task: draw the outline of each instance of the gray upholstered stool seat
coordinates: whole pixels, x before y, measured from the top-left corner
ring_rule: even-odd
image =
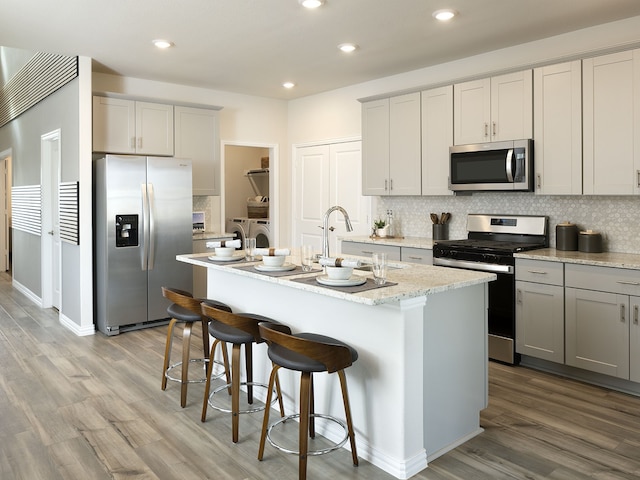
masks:
[[[345,343],[334,338],[312,333],[291,334],[280,326],[261,322],[259,326],[260,335],[269,344],[268,355],[273,364],[267,395],[267,404],[279,369],[283,368],[301,372],[300,387],[300,413],[285,417],[269,426],[269,409],[265,409],[258,458],[262,460],[266,441],[278,449],[288,453],[293,453],[299,455],[299,480],[306,479],[307,457],[311,455],[322,455],[338,449],[349,440],[351,448],[353,464],[358,465],[355,437],[350,408],[345,374],[344,370],[357,360],[358,354],[356,350]],[[318,372],[337,373],[340,381],[346,419],[346,423],[333,416],[315,413],[313,393],[313,374]],[[322,418],[334,422],[343,427],[345,434],[343,439],[327,448],[309,450],[309,438],[315,438],[315,418]],[[270,431],[288,419],[296,417],[300,418],[298,450],[287,449],[272,440]]]
[[[278,344],[272,344],[268,351],[268,356],[273,362],[282,367],[290,370],[310,372],[323,372],[327,371],[327,367],[322,363],[307,356],[288,349]],[[338,345],[348,347],[351,353],[352,363],[356,361],[358,357],[357,351],[350,346],[342,342],[331,337],[312,333],[300,333],[292,335],[294,337],[310,340],[331,345]]]
[[[272,395],[268,395],[270,402],[253,407],[253,387],[267,388],[267,385],[254,382],[252,369],[252,347],[254,343],[262,343],[263,339],[259,336],[258,323],[263,322],[275,322],[271,319],[258,314],[228,312],[203,303],[202,312],[209,320],[209,334],[217,340],[232,345],[231,379],[227,370],[227,383],[211,391],[211,381],[210,368],[207,373],[201,420],[206,422],[207,407],[210,406],[216,410],[232,414],[232,442],[237,443],[239,434],[239,415],[261,411],[271,404]],[[214,404],[213,396],[225,390],[231,394],[231,409]],[[246,381],[240,382],[240,352],[243,345],[245,350]],[[245,386],[247,391],[247,407],[240,410],[240,386]],[[278,382],[275,386],[277,397],[273,402],[279,401],[281,416],[285,416]]]
[[[174,288],[162,287],[163,296],[172,302],[167,309],[167,313],[171,319],[168,327],[163,365],[162,390],[166,389],[168,379],[169,380],[181,383],[181,406],[185,408],[187,396],[187,387],[189,383],[202,383],[207,379],[203,376],[195,379],[189,379],[189,363],[200,362],[205,366],[209,361],[209,349],[208,320],[201,312],[201,303],[205,303],[221,310],[231,311],[230,307],[214,300],[194,298],[190,292]],[[201,322],[203,335],[203,358],[190,358],[191,335],[193,323]],[[182,361],[171,364],[171,354],[174,328],[177,323],[183,324]],[[172,371],[180,366],[181,373],[180,377],[172,377]],[[225,372],[228,368],[228,362],[225,355],[224,362]],[[226,354],[226,349],[223,349],[223,354]],[[214,343],[214,350],[217,343]]]

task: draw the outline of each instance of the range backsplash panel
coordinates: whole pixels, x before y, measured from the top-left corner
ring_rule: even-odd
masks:
[[[451,212],[452,217],[449,223],[449,239],[457,239],[466,238],[466,217],[468,213],[493,214],[547,215],[549,219],[550,246],[555,248],[555,225],[567,221],[577,224],[580,230],[590,229],[602,233],[604,250],[625,253],[640,253],[640,196],[545,196],[526,193],[475,193],[469,196],[410,197],[379,197],[376,217],[385,218],[387,209],[393,210],[394,222],[394,232],[398,235],[428,238],[432,237],[432,224],[429,213]]]

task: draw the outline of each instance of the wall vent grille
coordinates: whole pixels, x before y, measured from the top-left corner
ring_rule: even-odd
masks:
[[[0,87],[0,128],[13,120],[64,85],[78,76],[78,64],[77,57],[72,57],[38,52],[5,84]]]
[[[61,240],[70,243],[77,245],[79,244],[79,182],[64,182],[59,184],[59,216],[60,236]]]
[[[41,203],[42,191],[40,185],[29,185],[25,186],[15,186],[11,188],[12,214],[12,225],[13,229],[19,230],[39,236],[41,236],[42,220],[41,212],[42,208],[42,201]]]

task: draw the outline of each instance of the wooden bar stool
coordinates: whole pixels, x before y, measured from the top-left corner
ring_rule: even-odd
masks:
[[[206,421],[207,408],[209,405],[216,410],[232,414],[232,441],[237,444],[239,435],[239,415],[245,413],[254,413],[262,410],[276,401],[269,392],[267,396],[269,400],[264,404],[254,408],[250,407],[240,411],[240,388],[243,384],[247,389],[247,401],[249,405],[253,405],[253,387],[267,388],[267,385],[254,382],[252,371],[252,344],[264,342],[259,333],[258,324],[266,321],[276,324],[288,331],[287,327],[261,315],[241,313],[237,314],[203,303],[201,307],[203,315],[209,319],[208,333],[217,341],[232,344],[231,379],[227,371],[227,383],[210,393],[212,364],[210,362],[207,374],[201,419],[202,423]],[[223,390],[227,390],[231,395],[231,409],[224,408],[213,403],[213,396]],[[240,382],[240,352],[244,344],[245,351],[246,382]],[[269,387],[274,389],[274,382],[280,409],[281,416],[284,416],[284,409],[278,380],[276,377]],[[211,355],[213,355],[214,347],[212,347]]]
[[[203,383],[207,378],[189,379],[189,364],[193,362],[203,362],[206,368],[207,362],[213,367],[213,361],[208,362],[215,357],[209,355],[208,318],[202,314],[201,305],[204,302],[221,310],[231,311],[230,307],[214,300],[194,298],[191,293],[174,288],[162,287],[163,296],[173,303],[167,308],[167,312],[171,319],[168,326],[163,366],[162,390],[166,389],[168,379],[169,380],[181,383],[181,407],[185,408],[187,396],[187,388],[189,383]],[[195,322],[201,322],[203,335],[203,358],[190,358],[190,348],[192,328]],[[182,349],[182,361],[170,365],[170,361],[173,339],[173,333],[176,323],[184,323]],[[224,366],[225,370],[221,375],[228,371],[228,361],[226,348],[223,348]],[[181,367],[181,378],[171,376],[172,369]],[[214,351],[218,342],[214,342],[211,350]]]
[[[333,338],[311,333],[301,333],[293,335],[274,324],[259,323],[260,336],[268,343],[268,355],[273,364],[269,385],[267,403],[278,371],[282,368],[301,372],[300,391],[300,413],[288,416],[269,426],[269,409],[265,409],[258,458],[262,461],[266,439],[277,449],[290,453],[299,455],[299,480],[306,480],[307,456],[326,454],[343,446],[349,438],[354,466],[358,465],[356,446],[344,369],[350,366],[358,357],[357,351],[348,345]],[[337,372],[340,382],[346,418],[346,423],[332,416],[315,413],[313,394],[313,372]],[[308,439],[315,437],[314,417],[321,417],[341,425],[346,433],[344,439],[331,447],[320,450],[309,451]],[[295,417],[300,417],[299,434],[299,451],[288,450],[275,443],[270,436],[271,431],[275,426]]]

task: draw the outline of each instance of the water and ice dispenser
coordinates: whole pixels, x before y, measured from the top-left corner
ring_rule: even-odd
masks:
[[[138,222],[138,214],[132,215],[116,215],[115,223],[116,235],[116,247],[122,247],[137,246],[139,245]]]

